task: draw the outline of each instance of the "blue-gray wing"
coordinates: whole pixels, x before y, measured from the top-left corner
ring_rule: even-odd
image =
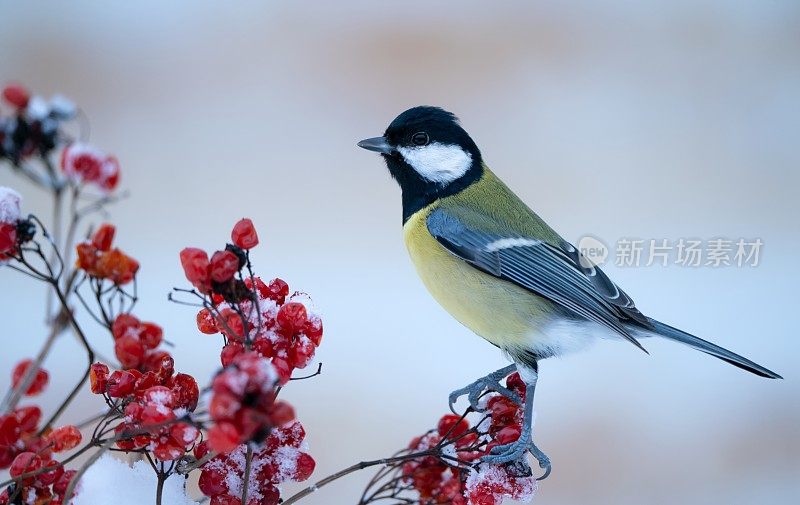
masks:
[[[584,261],[576,248],[565,242],[556,246],[538,239],[507,233],[486,232],[471,227],[445,209],[439,208],[431,212],[426,223],[431,235],[450,252],[483,272],[513,283],[553,302],[584,318],[598,323],[611,329],[640,348],[645,350],[626,328],[626,324],[633,323],[639,326],[649,326],[647,319],[636,308],[632,300],[599,269]],[[459,216],[465,215],[463,209],[459,209]]]

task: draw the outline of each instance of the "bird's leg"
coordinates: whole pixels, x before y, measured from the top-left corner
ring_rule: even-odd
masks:
[[[496,392],[510,399],[520,405],[521,399],[518,394],[502,385],[500,381],[505,378],[516,370],[516,365],[512,364],[487,375],[464,387],[453,391],[449,396],[449,402],[450,410],[455,413],[454,405],[461,396],[468,395],[468,399],[471,406],[475,411],[480,411],[479,400],[480,396],[486,391],[491,392]]]
[[[523,418],[523,424],[520,436],[517,440],[511,443],[497,446],[492,449],[490,454],[481,458],[481,463],[500,464],[521,459],[529,450],[537,460],[540,467],[546,471],[538,480],[546,478],[551,470],[550,459],[533,443],[532,434],[532,422],[534,395],[538,374],[537,370],[526,367],[520,367],[520,375],[526,385]]]

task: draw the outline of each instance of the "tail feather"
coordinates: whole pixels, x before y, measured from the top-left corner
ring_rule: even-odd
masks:
[[[716,357],[742,369],[763,377],[777,379],[783,379],[780,375],[750,360],[712,343],[678,329],[648,317],[648,321],[652,326],[656,335],[680,342],[695,349]]]

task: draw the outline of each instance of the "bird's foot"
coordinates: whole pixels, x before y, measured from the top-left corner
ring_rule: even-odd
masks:
[[[517,404],[521,404],[522,400],[518,394],[502,385],[500,381],[510,374],[514,370],[514,366],[512,365],[492,373],[462,388],[453,391],[449,396],[449,406],[451,411],[455,414],[457,414],[453,406],[461,396],[467,395],[469,403],[473,410],[478,411],[482,411],[479,401],[484,392],[496,392],[508,398]]]
[[[527,452],[531,453],[544,471],[543,475],[537,478],[537,480],[542,480],[548,477],[551,472],[551,463],[549,457],[544,454],[530,439],[525,440],[521,436],[517,441],[510,443],[494,447],[489,454],[481,457],[481,463],[494,464],[502,464],[523,459]]]

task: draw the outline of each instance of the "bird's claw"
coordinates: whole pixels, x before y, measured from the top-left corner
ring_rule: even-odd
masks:
[[[481,458],[481,463],[494,464],[502,464],[522,459],[529,450],[545,473],[535,480],[543,480],[550,475],[552,467],[549,457],[544,454],[532,441],[526,441],[518,440],[514,442],[494,447],[489,454]]]
[[[496,377],[490,374],[462,388],[453,391],[449,396],[449,406],[452,413],[457,414],[455,410],[454,405],[461,396],[468,395],[468,400],[470,405],[473,410],[479,412],[483,410],[480,405],[480,398],[484,392],[496,392],[518,404],[522,404],[522,400],[517,393],[500,384],[501,377]]]

